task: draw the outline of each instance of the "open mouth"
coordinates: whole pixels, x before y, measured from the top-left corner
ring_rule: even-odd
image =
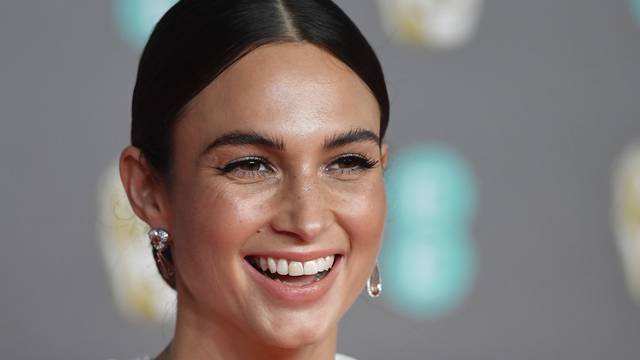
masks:
[[[245,257],[246,261],[260,273],[266,277],[290,286],[303,286],[311,284],[321,280],[327,276],[331,270],[342,256],[337,254],[302,262],[280,259],[275,259],[270,257],[252,256]]]

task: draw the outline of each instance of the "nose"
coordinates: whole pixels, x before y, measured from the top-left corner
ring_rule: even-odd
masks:
[[[324,184],[313,175],[292,177],[284,183],[280,191],[278,211],[274,216],[272,220],[272,227],[276,232],[285,233],[296,238],[301,241],[307,242],[311,242],[324,232],[331,224],[332,214],[329,206],[330,202],[329,195],[323,190]]]

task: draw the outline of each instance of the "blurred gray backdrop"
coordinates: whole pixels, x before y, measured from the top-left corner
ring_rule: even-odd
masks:
[[[361,298],[343,320],[338,350],[364,360],[389,359],[640,359],[640,307],[632,301],[625,284],[610,220],[610,176],[615,159],[626,144],[640,135],[640,25],[633,23],[626,1],[580,0],[487,0],[476,38],[458,50],[435,52],[391,44],[382,31],[376,5],[372,0],[338,0],[364,32],[381,57],[391,91],[392,117],[388,140],[393,152],[415,142],[445,142],[459,150],[477,173],[480,201],[473,232],[480,260],[475,286],[462,307],[444,318],[431,321],[406,320],[378,303]],[[147,353],[156,354],[171,336],[171,329],[133,323],[121,316],[114,304],[96,234],[96,185],[102,171],[128,142],[130,102],[138,55],[119,38],[111,18],[110,0],[1,1],[0,6],[0,225],[2,240],[0,251],[0,356],[4,359],[127,359]]]

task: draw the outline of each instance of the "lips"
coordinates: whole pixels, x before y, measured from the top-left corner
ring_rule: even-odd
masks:
[[[252,276],[267,292],[276,298],[291,303],[298,303],[316,300],[329,290],[341,267],[342,255],[337,254],[322,256],[308,254],[304,256],[276,256],[254,255],[245,257],[245,262],[250,269]]]

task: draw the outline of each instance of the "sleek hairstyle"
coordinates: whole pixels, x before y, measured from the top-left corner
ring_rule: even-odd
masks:
[[[186,105],[221,73],[228,67],[250,51],[264,44],[276,42],[308,42],[324,49],[351,68],[368,86],[377,100],[380,110],[380,138],[384,137],[389,117],[389,100],[383,73],[378,59],[372,48],[356,26],[338,6],[329,0],[181,0],[165,14],[156,26],[141,56],[132,104],[132,118],[131,139],[132,145],[140,149],[144,157],[160,175],[170,178],[172,153],[172,131]]]

